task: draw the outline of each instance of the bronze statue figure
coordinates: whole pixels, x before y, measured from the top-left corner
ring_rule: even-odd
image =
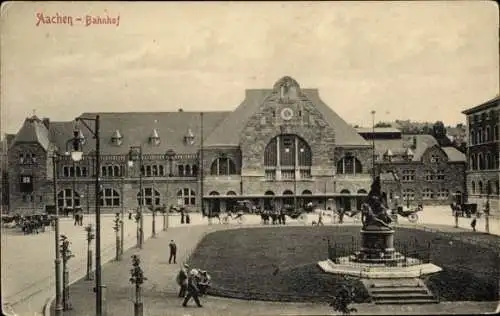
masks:
[[[364,230],[375,229],[391,229],[389,225],[392,221],[387,212],[387,207],[384,203],[382,194],[381,189],[380,177],[376,176],[372,184],[371,188],[366,201],[362,206],[362,221]]]

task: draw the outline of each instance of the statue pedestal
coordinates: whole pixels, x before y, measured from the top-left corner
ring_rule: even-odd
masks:
[[[389,263],[404,260],[404,257],[399,253],[395,251],[394,244],[394,230],[383,227],[367,227],[361,231],[361,247],[359,252],[355,254],[355,261],[366,263]]]

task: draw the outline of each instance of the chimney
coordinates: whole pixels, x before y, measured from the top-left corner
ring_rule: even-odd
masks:
[[[45,126],[49,131],[50,128],[50,119],[48,118],[43,118],[43,119],[42,121]]]

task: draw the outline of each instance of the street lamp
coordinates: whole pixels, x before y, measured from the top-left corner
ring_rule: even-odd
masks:
[[[58,189],[57,187],[58,183],[57,184],[58,167],[59,157],[55,151],[52,157],[53,169],[53,196],[55,208],[55,229],[54,227],[55,233],[55,288],[56,292],[55,299],[55,316],[61,316],[63,311],[62,299],[61,276],[61,255],[59,247],[60,232],[59,229],[59,210],[57,193]]]
[[[372,110],[371,112],[372,118],[372,178],[375,179],[375,157],[376,159],[375,150],[375,115],[376,111]]]
[[[488,180],[487,189],[487,194],[486,198],[487,198],[484,206],[485,224],[485,230],[489,235],[489,223],[490,207],[490,203],[491,185],[489,181]]]
[[[95,288],[94,290],[96,294],[96,316],[102,316],[102,291],[103,289],[101,273],[101,246],[100,203],[100,143],[100,116],[97,115],[93,118],[85,118],[79,117],[75,120],[82,123],[92,135],[95,140],[95,153],[96,157],[95,164],[95,208],[96,218],[95,241]],[[73,148],[71,155],[72,160],[77,162],[82,160],[83,156],[82,145],[84,143],[80,133],[75,130],[73,141]],[[94,122],[94,130],[86,123],[89,121]]]
[[[169,172],[168,176],[169,178],[173,177],[173,161],[176,155],[175,151],[171,149],[169,149],[166,153],[166,158],[168,159],[169,165]],[[164,227],[163,229],[165,232],[169,225],[169,211],[168,206],[167,204],[166,215],[166,222],[165,219],[165,211],[164,214]],[[170,179],[168,179],[166,183],[167,187],[167,200],[168,202],[169,192],[169,183]]]
[[[142,208],[144,203],[143,180],[143,167],[144,169],[143,161],[142,146],[131,146],[128,157],[128,165],[131,169],[134,165],[134,160],[138,159],[139,163],[139,184],[140,188],[139,199],[139,227],[138,234],[139,232],[138,241],[138,247],[142,249],[144,241],[143,224],[143,219]]]

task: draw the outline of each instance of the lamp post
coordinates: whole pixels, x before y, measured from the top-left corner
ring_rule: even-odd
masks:
[[[115,216],[115,218],[113,222],[114,223],[113,228],[114,232],[115,230],[116,248],[116,253],[115,257],[116,261],[120,261],[121,259],[121,255],[122,251],[120,250],[121,246],[120,235],[121,222],[120,213],[116,213]]]
[[[123,255],[124,251],[124,205],[124,184],[125,180],[122,174],[121,183],[121,212],[120,231],[120,241],[121,239],[120,250],[121,251],[120,255]]]
[[[92,254],[91,243],[92,241],[95,237],[93,232],[93,228],[91,224],[88,224],[85,228],[85,230],[87,234],[86,241],[87,239],[87,269],[86,280],[93,280],[92,273],[92,259],[93,255]]]
[[[199,168],[200,178],[199,176],[200,182],[200,208],[203,215],[204,212],[204,148],[203,150],[204,142],[204,119],[203,121],[204,113],[200,111],[200,147]],[[211,213],[212,211],[210,206],[209,211],[208,222],[210,226],[212,223],[212,215]]]
[[[66,235],[60,235],[60,246],[59,250],[61,253],[63,265],[63,310],[70,310],[71,306],[69,292],[69,273],[67,264],[70,259],[75,256],[73,255],[70,249],[70,242]]]
[[[490,205],[490,201],[491,187],[489,181],[488,183],[487,190],[486,202],[484,206],[485,224],[485,232],[489,234],[490,231],[489,226]]]
[[[143,159],[142,146],[131,146],[130,149],[128,159],[128,166],[133,168],[134,164],[134,160],[136,160],[138,154],[139,166],[139,203],[139,207],[137,216],[139,225],[138,234],[139,234],[138,239],[138,247],[142,249],[144,241],[143,222],[143,212],[142,210],[144,202],[143,175]]]
[[[375,179],[375,157],[376,159],[375,150],[375,115],[376,111],[372,110],[371,112],[372,118],[372,178]]]
[[[143,314],[142,286],[142,285],[147,278],[144,276],[144,272],[140,266],[140,259],[138,255],[132,255],[132,265],[130,281],[132,283],[135,285],[135,293],[134,312],[134,316],[142,316]]]
[[[53,171],[53,196],[55,208],[55,229],[54,227],[55,233],[55,293],[55,316],[61,316],[63,309],[62,300],[61,277],[61,262],[59,244],[60,235],[59,228],[59,210],[57,192],[58,190],[57,185],[58,167],[59,157],[55,152],[52,157]]]
[[[166,156],[168,160],[169,164],[169,169],[168,178],[174,177],[173,176],[173,161],[176,155],[176,153],[171,149],[170,149],[166,152]],[[169,211],[168,206],[167,204],[166,215],[166,222],[164,226],[164,230],[165,232],[169,225]],[[168,179],[166,184],[167,186],[167,203],[168,205],[169,188],[169,183],[170,179]]]
[[[81,122],[88,130],[92,135],[95,140],[95,196],[96,194],[95,203],[96,224],[95,235],[95,288],[94,290],[96,294],[96,316],[101,316],[103,308],[102,304],[103,300],[102,290],[103,290],[101,271],[101,245],[100,202],[99,194],[100,190],[100,116],[97,115],[93,118],[84,118],[80,117],[76,118],[76,122]],[[73,150],[71,154],[73,161],[79,161],[83,158],[83,153],[81,149],[82,141],[80,134],[75,131],[73,142]],[[94,130],[86,123],[89,121],[94,122]]]

